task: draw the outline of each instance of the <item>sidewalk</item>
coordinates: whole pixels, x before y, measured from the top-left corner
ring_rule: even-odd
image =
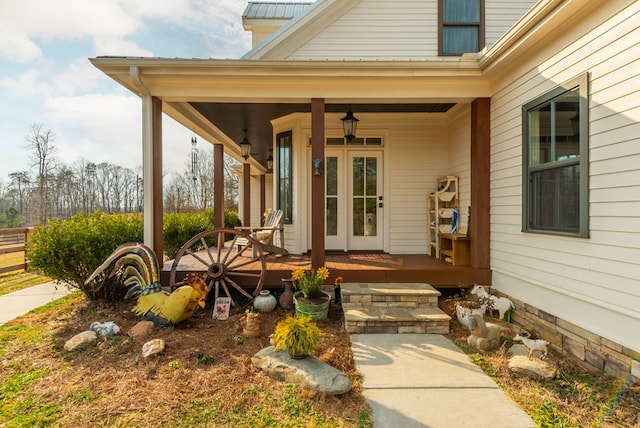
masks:
[[[48,282],[39,285],[33,286],[11,293],[0,296],[0,325],[1,325],[36,308],[46,304],[70,293],[71,291],[63,285],[57,285],[53,282]]]
[[[357,368],[363,375],[364,395],[372,409],[372,419],[375,428],[400,427],[407,428],[418,427],[441,428],[462,427],[485,428],[527,428],[536,426],[529,416],[505,395],[496,383],[471,362],[465,354],[448,339],[441,335],[431,334],[360,334],[351,336],[352,347]]]

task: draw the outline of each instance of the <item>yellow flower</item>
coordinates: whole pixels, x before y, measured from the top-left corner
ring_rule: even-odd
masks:
[[[329,276],[329,271],[325,266],[318,268],[316,273],[322,280],[326,280]]]
[[[297,281],[301,279],[305,274],[305,270],[302,268],[297,268],[292,271],[292,279],[295,281]]]

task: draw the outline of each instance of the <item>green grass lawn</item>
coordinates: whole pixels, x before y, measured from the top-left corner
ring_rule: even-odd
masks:
[[[0,274],[0,295],[2,295],[17,291],[31,286],[40,284],[51,280],[50,278],[30,272],[20,271],[19,272],[15,272]]]

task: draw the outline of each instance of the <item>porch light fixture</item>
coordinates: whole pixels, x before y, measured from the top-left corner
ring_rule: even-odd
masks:
[[[351,110],[351,104],[347,113],[341,120],[343,124],[344,136],[348,141],[350,141],[355,138],[356,131],[358,119],[354,116]]]
[[[270,172],[272,172],[273,168],[273,162],[272,149],[269,149],[270,153],[269,156],[266,161],[267,170]]]
[[[251,145],[247,137],[247,130],[245,127],[244,131],[245,135],[244,138],[240,144],[241,151],[241,155],[246,161],[250,155],[251,151]]]
[[[197,178],[197,161],[198,163],[197,155],[198,157],[197,150],[197,140],[195,134],[194,134],[191,139],[192,150],[191,151],[191,167],[192,179],[194,183],[196,182]]]

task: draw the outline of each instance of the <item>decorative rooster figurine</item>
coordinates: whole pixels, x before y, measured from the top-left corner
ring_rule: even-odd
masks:
[[[190,281],[190,285],[183,285],[171,293],[162,290],[159,279],[159,270],[157,258],[152,250],[142,243],[125,243],[117,248],[91,275],[85,282],[87,284],[94,280],[97,276],[109,269],[108,276],[112,276],[122,271],[123,283],[128,289],[124,299],[138,297],[137,303],[131,311],[145,319],[152,321],[157,326],[165,327],[174,325],[190,317],[198,305],[204,308],[208,290],[204,281]]]

